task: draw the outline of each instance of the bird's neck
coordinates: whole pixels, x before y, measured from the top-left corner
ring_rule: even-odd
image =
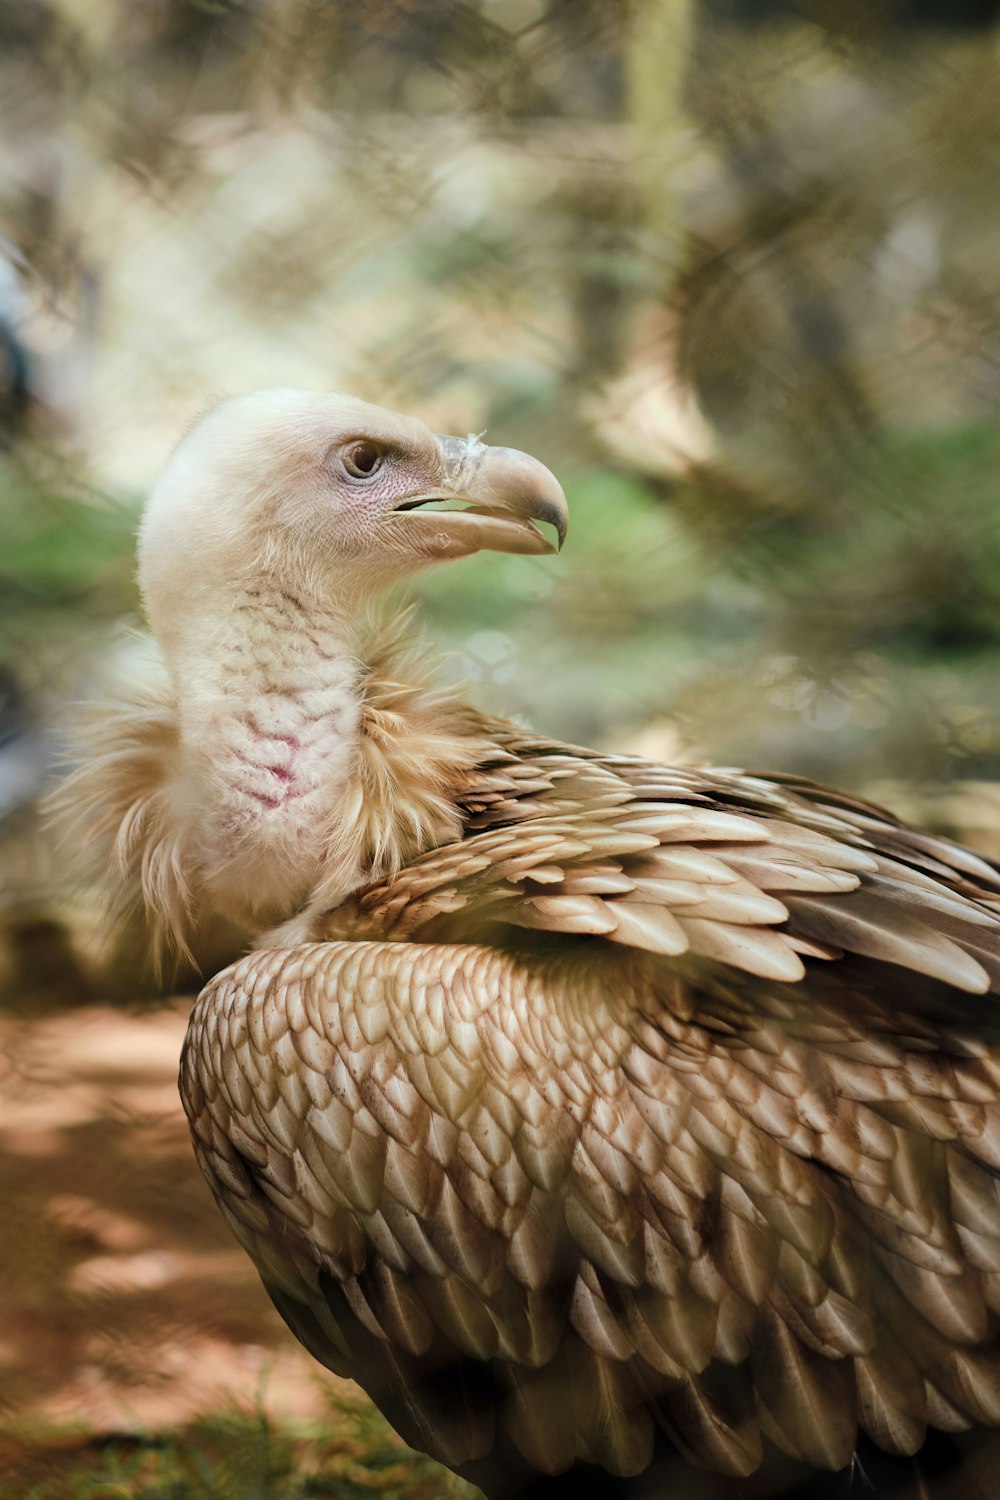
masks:
[[[197,886],[218,910],[253,927],[282,919],[302,903],[317,880],[335,810],[345,794],[357,754],[362,708],[362,669],[349,621],[342,613],[303,594],[265,583],[245,587],[196,641],[178,643],[170,657],[177,695],[179,736],[175,805],[182,810]]]
[[[247,589],[191,647],[178,642],[167,652],[177,701],[176,745],[156,820],[165,850],[176,848],[187,905],[221,913],[256,932],[272,927],[283,941],[302,940],[316,914],[330,908],[367,880],[393,873],[418,854],[461,835],[460,797],[472,770],[495,749],[476,714],[432,686],[415,650],[408,615],[396,616],[392,627],[363,631],[342,612],[270,585]],[[177,930],[169,915],[162,925]]]

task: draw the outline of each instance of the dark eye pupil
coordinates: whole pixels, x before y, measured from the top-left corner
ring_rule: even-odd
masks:
[[[366,443],[358,443],[348,450],[345,456],[345,464],[349,472],[357,477],[366,477],[375,472],[381,461],[381,454],[379,450],[374,444]]]

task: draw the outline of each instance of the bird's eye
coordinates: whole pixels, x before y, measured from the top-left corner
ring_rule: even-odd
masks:
[[[364,480],[373,476],[381,466],[383,459],[383,453],[375,443],[363,440],[352,443],[341,452],[341,460],[344,468],[351,478]]]

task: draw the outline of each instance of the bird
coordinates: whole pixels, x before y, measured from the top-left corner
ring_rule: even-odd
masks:
[[[190,1017],[179,1082],[198,1161],[224,1217],[291,1331],[323,1366],[359,1382],[402,1437],[496,1499],[590,1495],[844,1495],[858,1464],[870,1476],[1000,1423],[1000,868],[966,848],[913,827],[866,801],[795,776],[679,765],[567,745],[472,708],[437,682],[397,589],[419,571],[487,549],[544,558],[563,543],[569,512],[559,480],[536,458],[341,395],[283,389],[224,399],[186,433],[151,493],[138,531],[139,582],[163,677],[97,717],[94,744],[61,793],[125,899],[144,903],[155,943],[183,949],[197,920],[217,913],[253,933],[253,947],[203,988]]]

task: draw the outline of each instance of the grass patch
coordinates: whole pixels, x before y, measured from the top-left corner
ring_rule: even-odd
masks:
[[[272,1421],[263,1413],[230,1412],[209,1416],[175,1433],[118,1432],[94,1434],[67,1429],[0,1432],[0,1497],[4,1500],[322,1500],[471,1500],[478,1493],[425,1456],[406,1448],[375,1409],[361,1398],[331,1397],[330,1421],[298,1424]]]

